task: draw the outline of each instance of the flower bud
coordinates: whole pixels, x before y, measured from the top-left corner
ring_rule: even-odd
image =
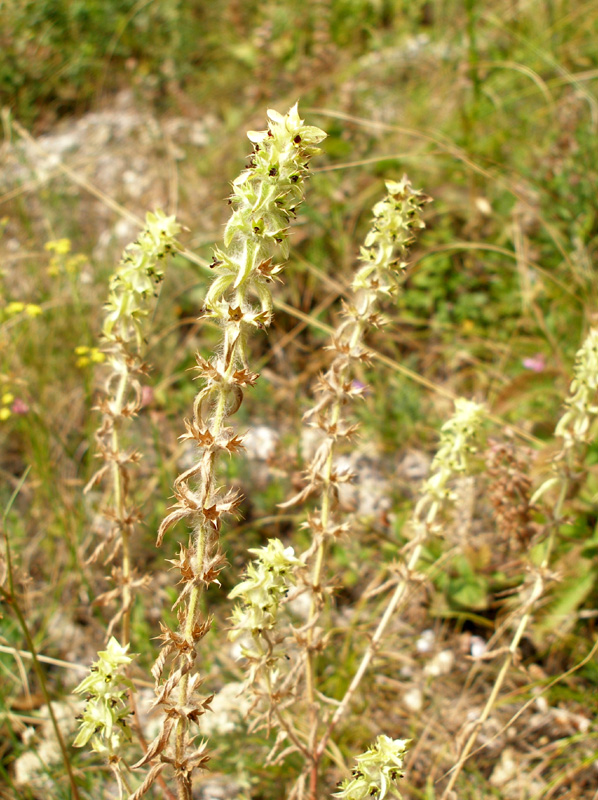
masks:
[[[410,740],[398,739],[394,740],[385,735],[380,735],[372,746],[363,754],[356,757],[356,766],[352,771],[352,778],[345,780],[333,796],[347,800],[383,800],[388,797],[402,798],[396,786],[396,781],[404,775],[403,766],[403,759]]]

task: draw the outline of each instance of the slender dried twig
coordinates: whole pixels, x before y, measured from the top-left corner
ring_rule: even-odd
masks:
[[[144,327],[156,289],[163,277],[163,265],[168,254],[176,249],[175,237],[180,228],[173,218],[158,211],[147,215],[146,226],[136,241],[126,247],[116,272],[112,275],[102,334],[103,342],[103,357],[107,360],[109,368],[104,387],[104,395],[97,406],[102,414],[102,422],[96,433],[99,456],[104,463],[88,483],[86,491],[106,477],[110,480],[110,498],[101,511],[110,524],[109,533],[96,547],[89,560],[95,561],[108,550],[103,563],[112,563],[118,554],[122,552],[120,568],[113,567],[112,575],[117,587],[100,595],[94,602],[104,606],[120,596],[121,607],[111,620],[106,634],[109,639],[116,624],[122,620],[122,645],[130,643],[130,618],[134,589],[146,585],[147,579],[136,576],[131,564],[130,540],[140,514],[130,503],[130,466],[139,462],[140,454],[124,448],[121,438],[122,427],[141,409],[141,388],[139,377],[148,370],[141,358],[144,339]]]
[[[311,596],[307,624],[298,641],[304,653],[305,697],[309,720],[310,780],[310,798],[317,796],[318,768],[321,752],[318,747],[318,735],[321,713],[318,697],[315,656],[324,646],[323,633],[317,625],[327,596],[330,592],[325,575],[326,547],[346,531],[347,525],[336,518],[339,484],[352,478],[349,472],[342,473],[334,468],[334,451],[341,440],[350,440],[358,427],[343,415],[344,408],[363,394],[364,387],[352,380],[355,364],[369,362],[370,356],[363,343],[366,329],[383,325],[384,320],[379,311],[381,301],[395,292],[407,267],[406,256],[413,239],[413,231],[425,226],[419,212],[428,199],[404,177],[400,182],[388,181],[386,185],[388,194],[373,209],[373,222],[360,253],[361,264],[352,282],[352,297],[344,306],[344,321],[333,335],[329,348],[335,356],[327,372],[319,377],[317,386],[318,400],[305,416],[305,422],[322,430],[323,438],[307,470],[307,484],[302,491],[282,506],[303,501],[312,494],[322,494],[319,512],[310,516],[306,524],[312,535],[312,545],[302,558],[309,566],[310,576],[306,583]]]

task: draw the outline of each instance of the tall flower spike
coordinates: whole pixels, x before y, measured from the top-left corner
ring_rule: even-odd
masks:
[[[431,476],[424,485],[420,499],[414,509],[410,525],[412,532],[408,559],[402,574],[383,612],[375,631],[349,686],[331,718],[317,748],[317,754],[320,758],[325,751],[329,739],[336,726],[346,712],[366,672],[378,650],[387,625],[394,618],[406,598],[409,587],[420,581],[416,571],[428,534],[435,530],[435,521],[439,512],[455,499],[455,494],[448,488],[450,480],[468,470],[471,453],[476,452],[476,443],[484,410],[483,406],[461,398],[455,401],[456,408],[455,413],[442,428],[439,450],[432,463]],[[350,787],[356,794],[340,795],[356,800],[362,796],[359,792],[365,787],[362,781]]]
[[[384,323],[379,305],[398,289],[407,266],[408,249],[414,238],[413,232],[424,227],[422,208],[430,199],[413,187],[405,175],[400,181],[386,181],[386,195],[373,207],[373,219],[359,257],[360,264],[352,282],[352,293],[343,310],[343,321],[333,335],[329,349],[335,353],[329,369],[319,376],[316,390],[319,398],[303,418],[307,423],[319,428],[324,436],[307,470],[307,481],[304,489],[280,507],[287,507],[303,501],[313,494],[321,494],[320,512],[311,514],[305,526],[312,532],[312,545],[301,557],[307,567],[297,577],[310,594],[310,608],[305,630],[294,632],[301,646],[297,663],[290,665],[285,681],[300,665],[304,672],[306,715],[309,719],[308,752],[305,769],[310,773],[310,792],[314,797],[317,792],[319,753],[317,743],[321,721],[318,693],[317,652],[324,647],[324,637],[317,623],[324,605],[324,599],[331,591],[326,573],[325,557],[328,543],[345,532],[349,526],[335,517],[340,482],[351,480],[351,474],[334,468],[334,451],[339,441],[350,439],[358,427],[344,412],[354,398],[364,393],[353,380],[355,365],[370,360],[364,341],[366,330]],[[283,698],[283,689],[277,686],[276,698]],[[277,722],[282,722],[282,715],[277,713]]]
[[[156,681],[156,705],[163,707],[164,719],[161,732],[137,767],[149,762],[174,764],[179,800],[191,799],[193,771],[206,764],[205,746],[194,748],[192,727],[209,706],[210,698],[200,699],[196,693],[201,681],[198,675],[191,676],[198,643],[210,628],[210,619],[200,619],[200,596],[204,587],[216,582],[225,560],[218,542],[223,515],[234,513],[240,499],[234,491],[223,492],[214,484],[217,453],[233,454],[242,447],[241,439],[226,422],[241,406],[244,386],[253,385],[258,377],[248,369],[246,343],[250,330],[269,326],[272,314],[271,285],[289,251],[288,227],[302,201],[309,162],[326,134],[317,128],[303,124],[296,105],[284,116],[270,109],[268,130],[247,134],[254,146],[247,167],[233,183],[231,199],[233,213],[225,229],[223,247],[215,249],[211,265],[216,275],[205,299],[204,316],[221,324],[223,345],[209,362],[198,355],[197,362],[202,384],[193,406],[193,416],[183,437],[197,443],[197,462],[174,481],[175,504],[159,529],[158,545],[169,528],[184,517],[191,529],[189,545],[180,547],[180,556],[172,562],[180,569],[182,590],[176,604],[179,615],[179,631],[163,628],[163,648],[153,670]]]
[[[109,296],[105,307],[102,353],[96,348],[80,347],[76,349],[80,365],[92,361],[100,362],[107,359],[108,367],[103,396],[99,404],[103,419],[96,433],[99,455],[104,462],[86,487],[86,491],[107,476],[110,482],[110,498],[102,514],[110,522],[109,534],[102,539],[89,559],[92,563],[108,550],[104,563],[111,563],[122,550],[122,566],[113,568],[112,577],[117,588],[109,590],[95,599],[99,604],[107,605],[120,596],[121,606],[109,623],[108,632],[109,637],[116,624],[122,619],[122,641],[127,645],[130,637],[130,615],[134,589],[144,584],[144,578],[136,578],[131,563],[129,545],[131,535],[139,516],[137,510],[129,506],[130,466],[139,460],[139,453],[123,450],[121,436],[122,430],[128,420],[138,412],[141,406],[141,390],[139,375],[148,370],[141,360],[144,337],[157,283],[163,279],[166,256],[179,248],[175,238],[180,229],[174,218],[159,211],[147,214],[145,227],[136,240],[125,248],[119,264],[109,283]]]
[[[304,500],[310,494],[320,491],[325,495],[330,488],[330,479],[324,474],[330,472],[333,444],[341,437],[349,438],[356,428],[341,417],[342,406],[363,392],[350,379],[350,373],[355,364],[368,361],[369,355],[363,344],[364,334],[369,327],[382,325],[384,321],[379,311],[380,302],[396,291],[401,283],[401,275],[407,268],[406,259],[409,245],[413,242],[413,231],[426,227],[421,216],[422,207],[431,200],[419,190],[415,190],[405,175],[401,181],[387,181],[385,197],[374,206],[372,225],[360,250],[359,260],[364,264],[357,271],[352,284],[353,294],[344,309],[344,320],[335,332],[329,349],[334,351],[335,357],[328,371],[320,376],[316,389],[320,398],[305,415],[306,422],[316,424],[327,435],[308,469],[308,484],[300,494],[280,506],[285,507]],[[336,481],[346,480],[348,476],[336,475]],[[326,535],[326,524],[322,529]]]

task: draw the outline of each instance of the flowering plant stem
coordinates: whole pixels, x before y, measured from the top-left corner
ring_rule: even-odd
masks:
[[[312,545],[303,557],[311,570],[307,588],[311,595],[307,622],[299,638],[304,652],[305,701],[309,720],[308,748],[309,796],[313,800],[317,797],[319,763],[325,747],[317,745],[321,716],[317,694],[316,653],[323,645],[321,632],[317,625],[328,589],[324,575],[328,542],[346,531],[347,525],[337,523],[334,518],[339,483],[350,479],[350,474],[340,474],[334,467],[336,444],[344,439],[350,440],[357,427],[343,417],[343,407],[364,391],[351,383],[356,362],[368,362],[370,357],[363,344],[366,328],[384,323],[378,309],[381,300],[393,294],[397,290],[407,266],[405,259],[415,230],[425,226],[420,215],[421,207],[429,200],[413,188],[405,176],[400,182],[390,181],[386,183],[387,195],[374,206],[372,225],[360,253],[360,265],[352,282],[352,295],[343,312],[344,320],[333,336],[330,349],[336,353],[331,366],[318,380],[319,399],[304,418],[320,428],[324,435],[308,469],[309,483],[302,492],[282,505],[287,506],[303,500],[316,491],[321,494],[320,510],[307,524],[312,530]]]
[[[130,543],[131,527],[126,519],[125,492],[123,477],[119,464],[116,459],[112,463],[112,477],[114,493],[114,503],[117,519],[121,521],[122,575],[122,644],[129,644],[131,635],[130,626],[132,600],[131,589],[131,570]],[[122,416],[123,406],[125,394],[129,380],[129,373],[124,371],[120,378],[117,392],[114,401],[114,414],[117,419]],[[120,445],[118,425],[114,423],[112,431],[112,453],[120,453]]]
[[[155,291],[155,286],[163,279],[163,265],[167,255],[177,248],[175,237],[180,228],[173,217],[167,217],[160,210],[146,215],[146,225],[136,241],[127,246],[111,279],[102,332],[103,345],[102,360],[108,360],[109,370],[99,408],[102,412],[102,422],[96,433],[99,455],[105,463],[94,475],[86,487],[86,492],[109,472],[111,500],[102,513],[112,523],[109,535],[96,548],[89,561],[95,561],[106,548],[112,546],[105,563],[111,563],[121,551],[120,570],[113,567],[112,574],[116,588],[99,596],[95,602],[105,605],[120,595],[120,608],[109,623],[107,634],[108,639],[118,621],[122,619],[122,643],[127,646],[131,637],[131,614],[134,588],[144,585],[145,578],[135,579],[131,564],[130,539],[139,512],[129,506],[129,466],[139,461],[139,453],[123,451],[120,433],[124,424],[141,409],[141,389],[139,376],[148,370],[141,360],[147,319]]]
[[[371,662],[377,651],[381,639],[389,623],[404,597],[409,586],[409,579],[405,578],[398,583],[390,599],[358,667],[340,703],[335,711],[319,741],[316,752],[318,761],[324,753],[329,740],[336,726],[348,710],[350,703],[369,667]],[[423,539],[415,545],[406,567],[407,574],[410,575],[415,569],[419,561],[423,547]]]
[[[233,455],[242,449],[242,440],[226,422],[238,411],[243,399],[243,388],[253,385],[259,376],[248,368],[247,339],[252,328],[265,329],[272,320],[271,283],[282,269],[280,260],[289,257],[288,227],[302,201],[308,164],[325,135],[320,129],[304,125],[295,106],[284,116],[270,109],[268,130],[247,133],[254,148],[247,167],[234,182],[231,202],[233,213],[225,229],[223,247],[215,249],[211,266],[216,275],[206,297],[203,317],[216,321],[222,327],[222,344],[217,354],[209,361],[197,355],[197,369],[203,381],[182,439],[194,442],[198,450],[197,462],[174,481],[175,504],[159,528],[157,544],[161,544],[166,531],[181,519],[187,519],[191,532],[188,546],[180,545],[179,557],[171,562],[180,570],[183,588],[175,604],[179,620],[178,631],[162,625],[162,649],[152,671],[156,682],[155,706],[161,706],[164,713],[162,728],[146,754],[134,767],[154,763],[151,771],[142,788],[148,789],[154,777],[168,764],[174,768],[179,800],[191,800],[193,770],[204,768],[208,760],[205,741],[194,747],[191,728],[208,709],[211,698],[197,695],[202,679],[193,671],[197,644],[209,631],[212,620],[200,618],[200,599],[203,591],[217,581],[225,562],[219,539],[223,516],[234,513],[241,498],[236,491],[223,492],[216,484],[217,454]],[[168,664],[168,678],[162,678]]]

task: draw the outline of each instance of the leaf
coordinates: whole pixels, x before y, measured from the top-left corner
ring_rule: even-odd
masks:
[[[555,633],[562,636],[571,631],[578,619],[577,612],[592,591],[595,581],[595,573],[591,560],[575,557],[574,562],[574,570],[558,586],[554,591],[552,600],[548,605],[542,617],[536,625],[533,636],[534,640],[541,645],[545,645],[546,635]]]
[[[488,608],[488,582],[484,577],[475,575],[470,575],[465,577],[455,579],[450,582],[448,590],[450,601],[465,608],[481,610]]]

